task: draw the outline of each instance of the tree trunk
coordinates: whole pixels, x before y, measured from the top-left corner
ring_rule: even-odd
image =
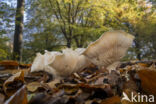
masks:
[[[71,39],[69,39],[71,38],[67,39],[67,47],[70,48],[71,48]]]
[[[22,47],[23,33],[23,25],[24,11],[24,0],[17,0],[17,7],[16,12],[15,27],[14,40],[13,55],[13,59],[16,60],[21,61]]]
[[[141,60],[141,55],[140,48],[141,48],[138,38],[138,34],[136,32],[135,38],[135,42],[134,40],[136,51],[137,56],[136,56],[138,60]]]

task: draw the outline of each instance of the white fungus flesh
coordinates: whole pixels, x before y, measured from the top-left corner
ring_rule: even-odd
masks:
[[[81,70],[90,64],[90,63],[85,56],[82,55],[78,52],[80,51],[75,51],[71,49],[70,49],[66,48],[68,49],[64,49],[62,55],[57,55],[55,58],[54,62],[49,65],[54,68],[55,70],[56,68],[57,75],[62,77],[66,77],[73,73]]]
[[[80,54],[86,49],[84,49],[82,48],[74,50],[70,49],[67,48],[62,51],[62,53],[58,52],[51,52],[45,51],[45,55],[37,54],[36,58],[35,58],[31,68],[31,72],[40,71],[45,71],[51,74],[56,78],[58,78],[67,77],[73,73],[81,70],[88,66],[90,63],[87,58],[83,55]]]
[[[134,39],[134,36],[125,32],[120,30],[115,30],[117,31],[112,31],[106,32],[97,40],[89,45],[85,51],[83,53],[89,60],[100,68],[103,69],[114,70],[117,66],[118,65],[121,58],[124,57],[129,47],[131,46]]]

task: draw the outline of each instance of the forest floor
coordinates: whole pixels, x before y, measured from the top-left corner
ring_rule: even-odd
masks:
[[[131,99],[131,95],[132,93],[137,96],[137,98],[141,95],[147,95],[148,98],[151,95],[156,96],[156,61],[135,61],[122,63],[117,69],[117,71],[113,71],[110,73],[106,72],[100,73],[96,65],[91,65],[80,72],[72,74],[71,76],[62,80],[53,80],[52,76],[45,72],[40,72],[30,73],[30,65],[20,65],[16,62],[12,61],[2,61],[0,64],[0,104],[57,104],[134,104],[140,100],[134,102],[126,100],[122,100],[123,96],[123,91],[125,95],[126,94],[129,99]],[[150,104],[145,98],[143,101],[140,101],[140,104]],[[151,104],[155,104],[155,102],[151,103]]]

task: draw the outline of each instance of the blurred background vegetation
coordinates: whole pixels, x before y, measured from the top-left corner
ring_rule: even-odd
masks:
[[[156,0],[25,0],[24,8],[24,24],[22,44],[22,52],[21,54],[22,58],[22,62],[27,63],[31,63],[37,52],[44,53],[44,50],[54,51],[58,51],[66,47],[70,47],[74,48],[81,47],[86,47],[91,42],[95,40],[106,31],[119,29],[124,30],[132,34],[136,37],[134,42],[132,48],[129,49],[128,53],[124,59],[125,60],[140,59],[138,60],[155,59],[156,57]],[[16,5],[21,0],[1,0],[0,3],[0,60],[5,60],[12,59],[13,49],[13,42],[15,30],[15,25]]]

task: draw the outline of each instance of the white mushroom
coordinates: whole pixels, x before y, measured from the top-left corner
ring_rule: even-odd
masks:
[[[49,65],[54,68],[55,70],[56,68],[56,72],[58,76],[60,76],[64,77],[69,76],[69,75],[82,69],[89,65],[90,63],[86,58],[86,57],[80,54],[79,51],[74,51],[71,49],[67,49],[69,48],[65,49],[64,48],[62,55],[57,55],[55,58],[54,62]]]
[[[40,54],[42,53],[37,53],[35,58],[32,64],[31,68],[31,72],[42,71],[44,68],[44,55]]]
[[[83,48],[78,48],[73,51],[77,52],[78,56],[79,55],[76,66],[74,70],[76,71],[74,72],[79,71],[85,68],[91,64],[91,62],[83,55],[81,54],[87,49]]]
[[[67,48],[62,51],[62,53],[58,52],[51,52],[45,51],[45,54],[44,55],[38,54],[37,55],[33,63],[31,68],[31,72],[38,71],[45,71],[53,75],[55,78],[66,77],[73,73],[83,69],[90,64],[90,63],[87,58],[83,55],[80,54],[86,49],[78,49],[74,50],[70,49]]]
[[[56,77],[56,70],[54,68],[50,67],[49,68],[49,64],[53,62],[55,60],[55,56],[58,55],[62,54],[59,52],[51,52],[45,51],[45,53],[43,56],[41,53],[37,53],[35,58],[31,67],[31,72],[35,72],[42,71],[49,72],[47,73],[53,74],[54,77]]]
[[[109,71],[114,70],[117,66],[120,60],[126,53],[129,47],[131,46],[134,39],[134,36],[125,32],[120,30],[115,30],[117,31],[112,31],[106,32],[97,40],[89,45],[85,51],[83,53],[89,60],[100,68],[102,69],[105,68],[109,70]]]

